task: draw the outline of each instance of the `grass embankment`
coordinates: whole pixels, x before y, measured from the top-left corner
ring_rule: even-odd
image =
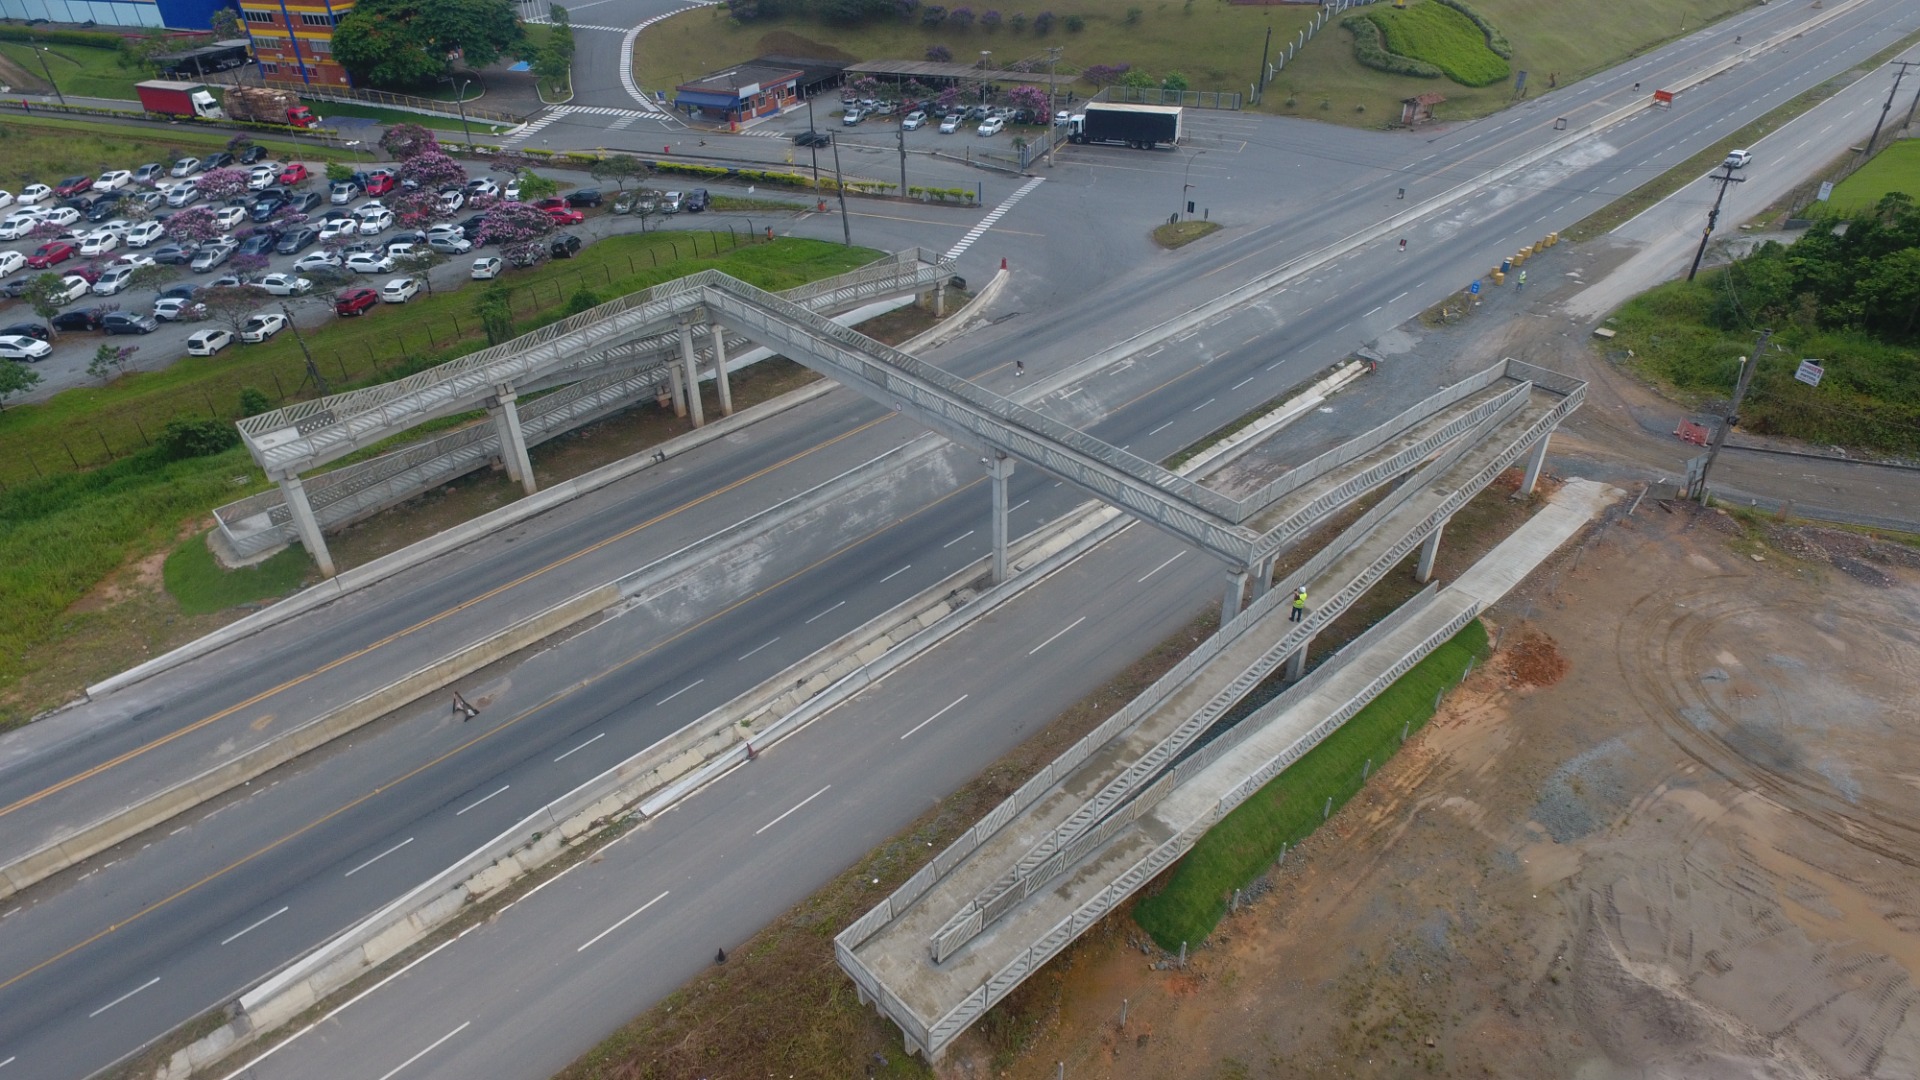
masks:
[[[1920,201],[1920,140],[1903,140],[1887,146],[1878,152],[1873,159],[1836,186],[1829,201],[1829,209],[1839,213],[1871,209],[1887,194],[1898,192],[1907,194]]]
[[[1381,33],[1386,49],[1393,54],[1432,65],[1454,83],[1467,87],[1485,87],[1504,80],[1512,73],[1507,62],[1490,48],[1485,35],[1463,12],[1431,0],[1425,0],[1405,8],[1365,8],[1351,19],[1369,22]]]
[[[312,561],[300,546],[288,547],[255,565],[229,570],[219,566],[202,533],[180,542],[163,564],[163,584],[182,612],[189,615],[207,614],[250,602],[286,595],[298,587],[312,570]]]
[[[491,136],[505,132],[508,126],[470,118],[465,128],[458,116],[445,116],[377,106],[329,101],[312,101],[311,108],[324,117],[350,117],[370,119],[386,125],[412,123],[439,131],[461,134],[470,129],[476,142],[484,142]]]
[[[1233,892],[1250,884],[1275,862],[1283,844],[1298,843],[1322,824],[1329,800],[1336,810],[1362,788],[1368,761],[1375,770],[1399,748],[1403,734],[1418,730],[1432,716],[1438,695],[1458,682],[1472,663],[1487,651],[1485,626],[1476,621],[1425,658],[1319,745],[1224,818],[1179,863],[1158,892],[1140,901],[1134,908],[1135,920],[1164,948],[1177,951],[1183,942],[1196,944],[1206,939],[1225,912]]]
[[[54,643],[85,635],[95,620],[117,618],[110,600],[81,602],[120,568],[156,550],[171,550],[184,528],[216,507],[266,485],[244,450],[171,463],[146,448],[92,470],[74,471],[61,449],[61,434],[78,430],[81,438],[111,437],[118,446],[142,446],[141,431],[154,436],[176,410],[231,419],[238,415],[238,389],[254,385],[272,393],[276,374],[290,392],[299,385],[301,360],[290,334],[265,345],[232,349],[214,358],[188,358],[165,371],[129,376],[108,387],[69,391],[40,406],[17,406],[0,413],[0,455],[10,467],[28,452],[61,454],[60,467],[42,479],[10,472],[0,502],[0,593],[9,598],[0,614],[0,729],[23,722],[63,688],[18,689],[22,679],[51,662],[46,652]],[[577,258],[510,277],[521,333],[559,318],[583,279],[604,298],[712,267],[766,288],[779,290],[849,269],[875,258],[876,252],[813,241],[786,239],[707,254],[714,238],[702,236],[702,256],[693,257],[687,233],[616,236],[585,248]],[[345,369],[345,383],[380,381],[483,346],[471,291],[428,297],[360,319],[340,320],[308,335],[317,358],[331,377]],[[195,581],[186,564],[167,568],[189,584],[189,602],[218,603],[224,594]],[[115,671],[143,657],[127,654],[103,659]],[[440,349],[419,349],[437,331]]]
[[[45,45],[46,70],[42,71],[40,50],[27,42],[0,42],[0,52],[13,60],[31,75],[43,79],[50,74],[61,93],[71,96],[136,100],[135,84],[153,77],[142,64],[122,64],[128,54],[112,49],[62,44]]]
[[[1210,221],[1182,221],[1160,225],[1152,230],[1152,237],[1156,244],[1167,249],[1176,249],[1219,230],[1221,226]]]
[[[199,154],[224,148],[237,131],[183,128],[163,130],[112,126],[95,121],[37,116],[10,116],[0,122],[0,188],[17,193],[26,182],[57,183],[60,178],[76,174],[96,175],[108,169],[133,168],[148,162],[167,162],[184,153]],[[292,155],[307,161],[355,161],[350,152],[268,138],[252,140],[278,155]]]
[[[740,23],[730,19],[723,5],[683,13],[649,28],[636,47],[636,75],[648,89],[663,88],[764,54],[813,55],[839,59],[922,59],[930,45],[945,45],[957,60],[965,63],[990,48],[995,66],[1044,55],[1048,46],[1063,47],[1062,70],[1125,63],[1158,77],[1178,70],[1196,90],[1245,91],[1269,25],[1279,52],[1317,13],[1312,5],[1267,6],[1218,3],[1141,5],[1138,22],[1126,22],[1127,7],[1090,0],[1061,0],[1052,32],[966,29],[890,20],[853,28],[833,27],[794,17]],[[1545,93],[1552,75],[1563,86],[1753,4],[1754,0],[1624,0],[1583,7],[1578,18],[1569,18],[1565,4],[1547,0],[1472,0],[1472,7],[1498,28],[1513,45],[1512,69],[1529,71],[1529,95]],[[1505,79],[1476,90],[1447,80],[1391,75],[1368,68],[1355,59],[1351,35],[1330,22],[1267,87],[1260,111],[1313,117],[1366,128],[1397,123],[1402,99],[1437,90],[1449,99],[1437,109],[1442,119],[1466,119],[1490,114],[1512,102],[1512,82]],[[1078,34],[1063,28],[1072,13],[1087,20]],[[1085,95],[1093,86],[1062,80],[1063,87]]]

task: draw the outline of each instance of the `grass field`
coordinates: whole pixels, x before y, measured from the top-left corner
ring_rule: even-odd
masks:
[[[1886,194],[1898,192],[1910,195],[1920,202],[1920,140],[1902,140],[1885,147],[1870,161],[1836,187],[1830,200],[1831,209],[1841,213],[1874,207]]]
[[[152,77],[141,65],[122,66],[121,59],[125,54],[117,50],[60,44],[46,46],[46,67],[60,91],[67,95],[136,100],[134,84]],[[44,78],[36,46],[23,42],[0,42],[0,52],[17,62],[33,76]]]
[[[221,611],[239,604],[282,597],[297,588],[313,570],[313,562],[300,546],[288,547],[260,563],[231,570],[219,566],[202,532],[181,541],[163,563],[163,583],[184,614],[193,615]]]
[[[1438,693],[1456,684],[1472,662],[1487,651],[1485,626],[1476,621],[1430,654],[1330,736],[1219,822],[1177,865],[1161,890],[1135,906],[1135,919],[1161,947],[1171,951],[1204,941],[1224,914],[1233,891],[1245,887],[1273,864],[1283,845],[1298,842],[1320,826],[1329,797],[1335,810],[1360,789],[1366,761],[1376,769],[1398,749],[1403,731],[1417,731],[1432,715]]]
[[[924,28],[918,23],[884,22],[845,30],[795,18],[736,23],[719,7],[701,8],[661,22],[641,35],[635,51],[637,77],[648,90],[663,89],[764,53],[920,60],[929,46],[942,43],[962,62],[990,48],[994,67],[1044,57],[1047,46],[1063,47],[1062,65],[1075,71],[1092,65],[1126,63],[1159,76],[1179,70],[1196,90],[1245,91],[1255,75],[1268,26],[1279,51],[1315,14],[1312,6],[1240,6],[1218,2],[1140,4],[1142,18],[1133,26],[1125,22],[1126,3],[1115,0],[1064,0],[1049,7],[1059,15],[1082,14],[1087,27],[1076,35],[1057,23],[1050,34]],[[1529,70],[1529,95],[1544,93],[1551,73],[1562,86],[1757,2],[1753,0],[1589,0],[1573,18],[1565,0],[1475,0],[1473,7],[1497,26],[1514,46],[1513,70]],[[1258,109],[1375,128],[1397,121],[1402,99],[1442,88],[1449,100],[1437,109],[1441,119],[1464,119],[1492,113],[1512,101],[1511,79],[1478,90],[1429,79],[1389,75],[1364,67],[1353,58],[1350,34],[1330,22],[1278,75]],[[1081,82],[1072,88],[1083,94],[1093,88]]]
[[[1383,30],[1387,47],[1391,52],[1430,63],[1445,73],[1448,79],[1463,86],[1481,87],[1505,80],[1511,73],[1507,62],[1489,48],[1484,34],[1467,16],[1450,7],[1427,0],[1403,9],[1382,6],[1364,9],[1364,16]]]
[[[24,183],[35,181],[54,183],[61,177],[78,173],[94,175],[111,168],[133,168],[150,161],[166,162],[179,155],[223,148],[236,132],[205,129],[168,130],[118,127],[85,120],[34,116],[0,119],[0,189],[17,192]],[[253,140],[277,153],[291,153],[307,161],[356,160],[350,152],[268,138]]]

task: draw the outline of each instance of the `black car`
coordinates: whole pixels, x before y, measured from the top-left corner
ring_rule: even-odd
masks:
[[[428,241],[428,236],[423,232],[415,230],[392,233],[376,241],[377,251],[388,252],[394,245],[405,243],[413,244],[417,247],[424,247]]]
[[[240,151],[237,162],[242,165],[251,165],[261,161],[269,155],[267,149],[256,144],[249,144]]]
[[[25,336],[47,341],[51,339],[51,332],[45,325],[38,323],[21,323],[0,328],[0,336]]]
[[[209,172],[219,168],[233,166],[236,157],[231,153],[222,151],[211,154],[201,161],[200,172]]]
[[[95,200],[84,213],[85,219],[92,223],[104,221],[122,211],[121,205],[126,196],[117,191],[108,193]]]
[[[197,300],[199,296],[204,290],[202,286],[191,284],[182,284],[173,286],[161,291],[155,300],[168,299]]]
[[[476,240],[481,227],[486,219],[486,213],[477,213],[458,223],[463,235],[469,241]]]
[[[63,332],[86,332],[100,329],[108,313],[104,308],[87,308],[62,313],[53,317],[51,322],[54,329]]]
[[[683,209],[689,213],[707,211],[710,206],[710,197],[708,191],[703,188],[696,188],[691,191],[683,203]]]
[[[259,255],[264,256],[272,254],[280,238],[278,233],[267,229],[260,229],[243,241],[235,251],[234,255]]]
[[[158,328],[159,322],[150,315],[136,312],[114,312],[105,316],[99,327],[108,335],[137,334],[150,333]]]
[[[550,243],[550,253],[553,258],[569,258],[578,253],[582,245],[581,241],[578,236],[566,232],[555,236]]]
[[[812,129],[797,133],[793,137],[793,142],[802,147],[824,147],[832,144],[832,135]]]
[[[282,255],[292,255],[298,253],[318,240],[320,229],[310,226],[300,226],[280,237],[274,248],[275,252]]]
[[[188,265],[198,251],[198,245],[191,243],[167,243],[153,250],[150,255],[156,263],[170,265]]]
[[[601,190],[589,188],[573,191],[566,196],[566,202],[568,206],[574,208],[597,207],[603,204],[604,199]]]
[[[253,203],[249,216],[254,222],[264,222],[289,204],[286,199],[264,195]]]

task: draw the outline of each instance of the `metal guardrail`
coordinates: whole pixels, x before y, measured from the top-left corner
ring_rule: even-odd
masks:
[[[368,89],[305,83],[300,81],[266,78],[256,84],[251,81],[235,85],[259,85],[296,94],[304,99],[392,107],[408,111],[455,117],[461,116],[461,103]],[[527,115],[468,105],[465,109],[465,117],[473,122],[520,124],[528,119]]]

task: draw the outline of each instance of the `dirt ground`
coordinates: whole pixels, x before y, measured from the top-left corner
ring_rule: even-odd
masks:
[[[1230,918],[1185,969],[1157,970],[1129,921],[1114,918],[1031,984],[1024,1006],[1044,1019],[1022,1053],[990,1055],[978,1041],[940,1069],[943,1076],[1220,1078],[1453,1076],[1635,1078],[1920,1076],[1920,750],[1908,738],[1919,716],[1912,693],[1920,652],[1920,558],[1910,549],[1842,533],[1651,502],[1558,559],[1490,613],[1501,647],[1363,794],[1270,874],[1271,890]]]

